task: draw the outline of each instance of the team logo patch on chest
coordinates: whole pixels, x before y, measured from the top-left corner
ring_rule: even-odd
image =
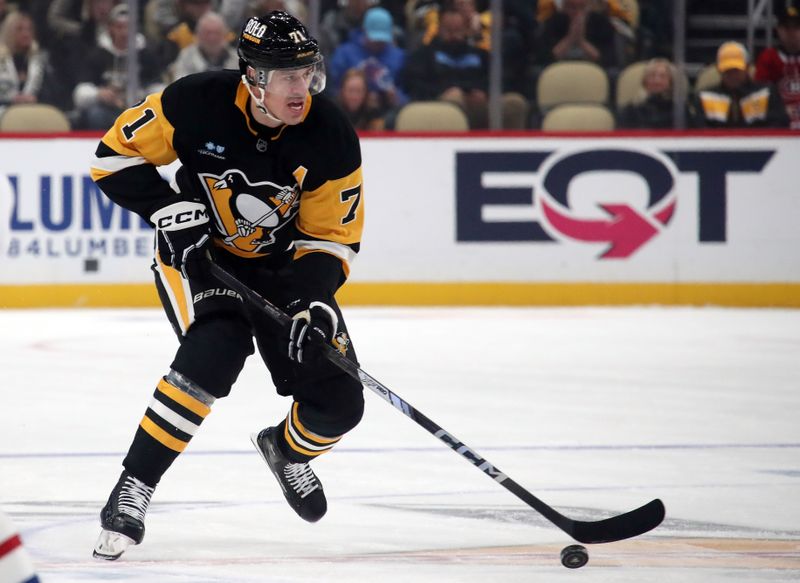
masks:
[[[277,231],[290,223],[299,205],[299,189],[297,185],[283,186],[268,182],[250,182],[243,172],[231,169],[220,176],[204,173],[198,174],[207,195],[220,232],[224,233],[224,244],[246,254],[263,255],[272,251],[268,248],[275,243]]]

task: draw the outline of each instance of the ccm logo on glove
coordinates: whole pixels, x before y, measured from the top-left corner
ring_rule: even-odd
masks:
[[[212,278],[210,271],[210,261],[208,245],[211,235],[211,231],[208,213],[204,205],[196,202],[182,201],[167,206],[155,212],[149,219],[156,227],[156,249],[161,262],[181,272],[183,278],[202,279],[207,280]]]
[[[154,213],[149,220],[160,230],[171,231],[179,230],[206,223],[209,221],[208,212],[204,204],[194,202],[182,201],[167,206]]]

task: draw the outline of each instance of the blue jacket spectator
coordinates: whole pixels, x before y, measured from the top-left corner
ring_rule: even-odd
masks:
[[[394,106],[400,106],[408,101],[407,96],[397,85],[397,80],[405,62],[405,51],[394,44],[393,31],[393,21],[389,12],[383,8],[375,7],[370,9],[365,13],[362,29],[352,32],[349,39],[335,50],[328,64],[328,72],[333,90],[338,91],[341,87],[342,80],[346,72],[351,69],[360,69],[364,71],[368,84],[369,91],[380,94]]]

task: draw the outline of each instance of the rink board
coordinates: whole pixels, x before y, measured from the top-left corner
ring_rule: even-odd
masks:
[[[576,305],[663,304],[800,307],[800,200],[794,179],[800,144],[796,134],[775,132],[754,134],[639,134],[576,136],[531,134],[527,135],[363,136],[366,223],[361,252],[339,300],[352,305]],[[0,138],[0,305],[10,307],[43,306],[152,306],[158,304],[151,275],[152,231],[139,218],[111,204],[89,179],[88,172],[97,137]]]

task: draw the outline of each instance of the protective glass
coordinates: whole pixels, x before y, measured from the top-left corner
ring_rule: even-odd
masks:
[[[321,60],[313,64],[299,68],[281,69],[269,69],[248,67],[245,79],[250,86],[260,88],[273,95],[286,96],[298,96],[305,95],[307,91],[312,95],[322,92],[326,84],[326,76],[324,66]]]

